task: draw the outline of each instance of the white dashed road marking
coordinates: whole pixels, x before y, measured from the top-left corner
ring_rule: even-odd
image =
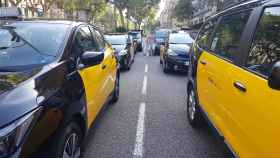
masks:
[[[149,72],[148,71],[148,67],[149,69],[148,64],[146,64],[145,67],[145,73]]]
[[[147,76],[145,75],[144,77],[142,90],[142,94],[145,95],[147,94]]]
[[[136,137],[134,149],[133,158],[142,158],[143,156],[143,150],[144,152],[143,148],[144,142],[145,124],[145,118],[146,102],[145,104],[144,102],[140,104],[139,111],[138,121],[137,126]]]

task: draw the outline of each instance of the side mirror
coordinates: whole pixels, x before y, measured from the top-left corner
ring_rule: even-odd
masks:
[[[269,87],[276,90],[280,90],[280,62],[277,62],[272,68],[271,74],[270,75],[268,79],[268,83]]]
[[[83,53],[81,57],[81,61],[83,65],[84,64],[86,66],[94,66],[99,64],[103,61],[104,57],[104,53],[102,52],[97,52],[87,51]]]

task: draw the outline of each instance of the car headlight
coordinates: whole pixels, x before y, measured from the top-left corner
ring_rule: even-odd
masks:
[[[37,115],[41,108],[39,108],[35,110],[26,115],[19,119],[14,122],[6,127],[5,127],[2,129],[0,129],[0,157],[4,157],[13,153],[14,152],[22,145],[25,135],[28,134],[30,127],[34,119]]]
[[[128,53],[127,50],[122,50],[119,52],[119,56],[122,56],[127,54]]]
[[[177,54],[173,51],[170,49],[168,49],[168,55],[171,56],[178,56],[178,54]]]

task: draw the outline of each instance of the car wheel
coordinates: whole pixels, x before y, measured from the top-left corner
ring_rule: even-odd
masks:
[[[120,78],[118,72],[117,75],[114,88],[113,95],[112,100],[111,98],[111,103],[115,103],[119,100],[119,96],[120,88],[119,90],[120,86],[119,80]]]
[[[200,109],[199,109],[197,101],[196,94],[193,88],[191,88],[193,87],[189,88],[187,98],[187,114],[189,122],[193,127],[198,127],[202,126],[203,122],[203,117]]]
[[[82,153],[81,151],[83,135],[80,127],[74,122],[70,122],[70,123],[65,126],[65,127],[61,129],[56,138],[58,138],[54,140],[54,145],[52,145],[51,156],[49,157],[56,158],[80,158],[82,157]]]
[[[168,73],[169,72],[169,68],[166,62],[167,61],[163,61],[163,71],[164,73]]]
[[[124,62],[124,69],[126,70],[130,70],[130,64],[128,60],[130,59],[125,59]]]

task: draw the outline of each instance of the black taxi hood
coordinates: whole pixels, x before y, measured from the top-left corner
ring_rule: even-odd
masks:
[[[0,72],[0,124],[0,128],[23,116],[25,114],[39,107],[37,100],[37,97],[39,93],[37,89],[37,80],[40,76],[46,72],[45,70],[51,68],[48,66],[42,66],[34,68],[18,72]]]
[[[33,69],[19,72],[0,72],[0,96],[3,92],[4,93],[15,88],[21,83],[27,80],[36,74],[37,74],[38,68],[37,69]]]

